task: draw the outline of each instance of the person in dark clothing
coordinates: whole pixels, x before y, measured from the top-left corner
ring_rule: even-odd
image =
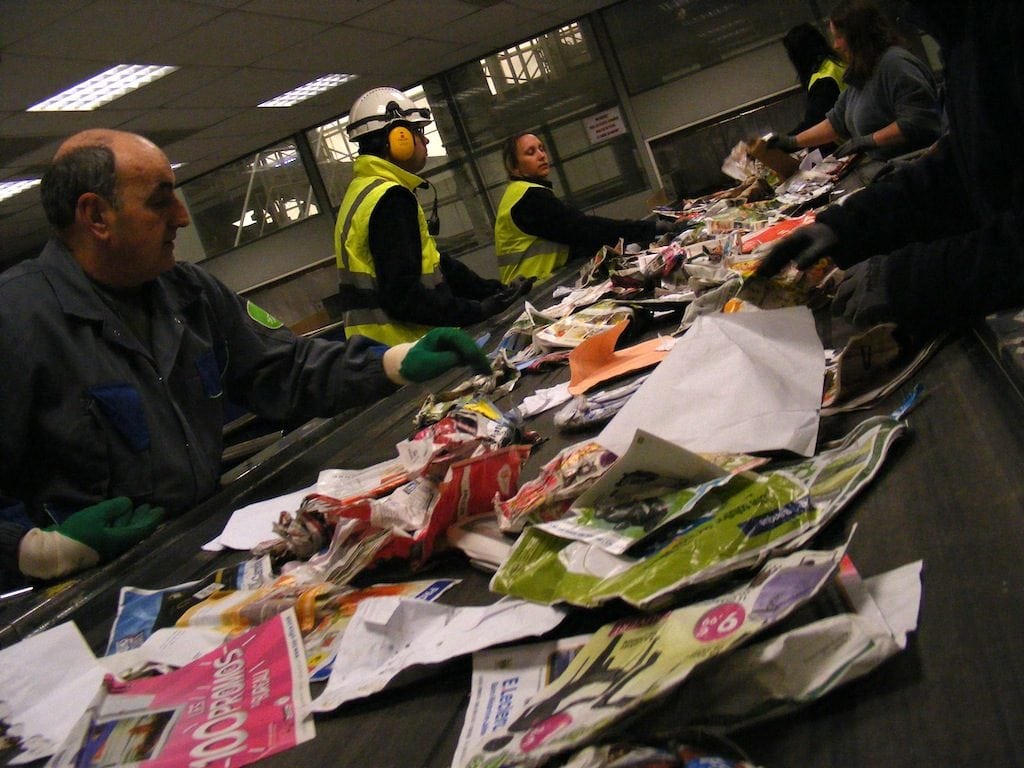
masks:
[[[907,18],[939,42],[945,66],[946,111],[950,128],[931,151],[893,171],[847,200],[820,212],[815,223],[799,229],[772,249],[757,273],[770,276],[791,261],[804,270],[826,255],[846,271],[832,309],[859,326],[894,320],[912,334],[923,334],[1000,309],[1024,304],[1024,177],[1006,158],[1019,147],[1024,119],[1024,57],[1018,44],[1024,31],[1024,5],[1012,0],[992,2],[940,0],[905,3]]]
[[[783,38],[783,45],[790,60],[807,95],[803,119],[787,134],[794,136],[826,120],[829,112],[846,86],[845,77],[846,65],[817,28],[807,22],[792,27]],[[788,158],[773,158],[769,152],[768,142],[762,137],[756,137],[748,142],[747,151],[750,156],[763,162],[785,178],[795,172],[796,162]],[[837,147],[832,141],[818,147],[823,156],[832,153]]]
[[[511,288],[498,281],[482,278],[456,259],[440,254],[430,224],[418,202],[414,191],[428,184],[417,174],[426,165],[428,140],[422,130],[430,121],[430,109],[416,106],[406,95],[394,88],[382,87],[365,92],[354,102],[347,127],[348,137],[359,144],[360,154],[354,165],[354,176],[339,207],[334,239],[346,333],[360,335],[391,345],[415,341],[434,326],[468,326],[504,310],[530,289],[532,281],[520,280]]]
[[[439,329],[413,345],[382,346],[357,336],[341,343],[298,337],[267,312],[238,295],[199,266],[174,260],[176,234],[191,221],[174,187],[174,174],[165,153],[141,135],[107,129],[90,129],[63,141],[40,183],[43,207],[55,233],[38,258],[23,261],[0,275],[0,359],[8,363],[0,406],[0,488],[10,499],[0,499],[0,570],[37,578],[56,578],[112,557],[152,532],[164,510],[179,515],[219,490],[226,401],[237,402],[269,420],[297,423],[374,402],[411,380],[421,382],[466,362],[482,373],[491,367],[470,336],[454,328]]]
[[[646,245],[662,234],[679,230],[674,223],[666,220],[618,220],[596,216],[589,216],[562,202],[555,196],[547,179],[551,166],[543,142],[532,133],[519,133],[508,138],[502,148],[503,162],[511,180],[499,205],[495,225],[495,245],[502,282],[509,284],[525,276],[544,280],[571,259],[590,257],[603,246],[616,244],[621,237],[627,242]]]
[[[809,23],[802,23],[790,29],[783,39],[783,45],[803,87],[807,93],[805,112],[801,121],[788,133],[797,134],[823,121],[845,87],[844,75],[847,67],[819,30]]]
[[[941,124],[936,83],[928,66],[898,44],[895,30],[875,3],[864,0],[851,0],[839,4],[830,17],[829,26],[835,49],[847,64],[845,79],[847,85],[824,120],[794,135],[773,136],[768,144],[788,152],[835,143],[840,144],[834,154],[839,157],[865,152],[872,160],[884,160],[927,147],[939,137]]]

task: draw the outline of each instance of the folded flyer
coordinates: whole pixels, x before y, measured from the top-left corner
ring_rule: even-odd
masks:
[[[726,594],[661,614],[640,615],[600,627],[555,681],[537,693],[519,714],[481,744],[467,764],[468,768],[493,768],[511,765],[540,766],[554,755],[593,742],[613,726],[677,687],[703,662],[727,652],[782,619],[815,595],[834,573],[845,552],[845,545],[831,551],[801,551],[767,562],[753,580]]]
[[[105,691],[101,693],[49,764],[50,768],[71,768],[75,766],[165,766],[169,768],[223,768],[246,765],[313,738],[316,731],[309,711],[310,696],[302,641],[294,611],[287,611],[180,669],[164,675],[119,683],[108,677]]]

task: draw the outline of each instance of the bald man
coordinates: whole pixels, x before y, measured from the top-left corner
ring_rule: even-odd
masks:
[[[72,514],[117,496],[177,513],[203,501],[218,488],[225,400],[236,402],[271,420],[297,423],[377,400],[409,379],[421,381],[464,362],[489,371],[486,360],[468,337],[444,333],[413,345],[387,348],[360,337],[339,343],[296,337],[271,315],[236,294],[200,268],[174,259],[175,234],[189,223],[189,214],[174,190],[175,177],[165,154],[146,138],[130,133],[101,129],[75,134],[59,148],[41,183],[42,204],[55,233],[38,258],[23,262],[0,275],[0,357],[5,367],[0,413],[0,492],[17,501],[18,514],[0,512],[0,568],[48,579],[92,563],[60,550],[63,540],[35,552],[41,526],[59,525],[59,533],[80,543],[89,536]],[[87,525],[111,526],[124,519],[103,507]]]

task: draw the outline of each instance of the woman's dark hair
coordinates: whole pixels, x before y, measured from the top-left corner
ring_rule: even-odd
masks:
[[[899,43],[899,39],[895,29],[876,3],[865,0],[847,0],[838,5],[831,15],[830,20],[837,30],[843,35],[850,53],[846,77],[848,82],[859,84],[866,82],[873,72],[879,60],[888,48]]]
[[[501,146],[501,156],[504,167],[509,176],[513,177],[517,164],[517,160],[516,153],[518,141],[521,137],[531,134],[529,131],[523,131],[514,134],[505,139]]]
[[[82,194],[91,192],[99,195],[116,207],[118,203],[115,156],[111,148],[103,145],[89,145],[71,149],[53,160],[45,171],[40,184],[40,192],[43,208],[49,223],[58,231],[63,231],[73,223],[78,200]]]
[[[806,89],[809,85],[811,76],[818,70],[824,60],[830,58],[838,62],[840,58],[828,43],[824,35],[815,27],[808,23],[802,23],[789,30],[783,38],[782,42],[789,58],[797,73],[801,83]]]

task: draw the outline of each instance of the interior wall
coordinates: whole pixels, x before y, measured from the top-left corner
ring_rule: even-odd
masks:
[[[645,141],[733,110],[743,105],[756,102],[798,84],[797,76],[780,43],[773,43],[756,49],[631,98],[632,112]]]
[[[200,265],[235,291],[244,293],[267,282],[304,268],[320,260],[333,257],[333,231],[334,223],[330,215],[316,214],[260,239],[247,244],[225,254],[202,261]],[[267,310],[274,314],[274,310],[268,306]]]

